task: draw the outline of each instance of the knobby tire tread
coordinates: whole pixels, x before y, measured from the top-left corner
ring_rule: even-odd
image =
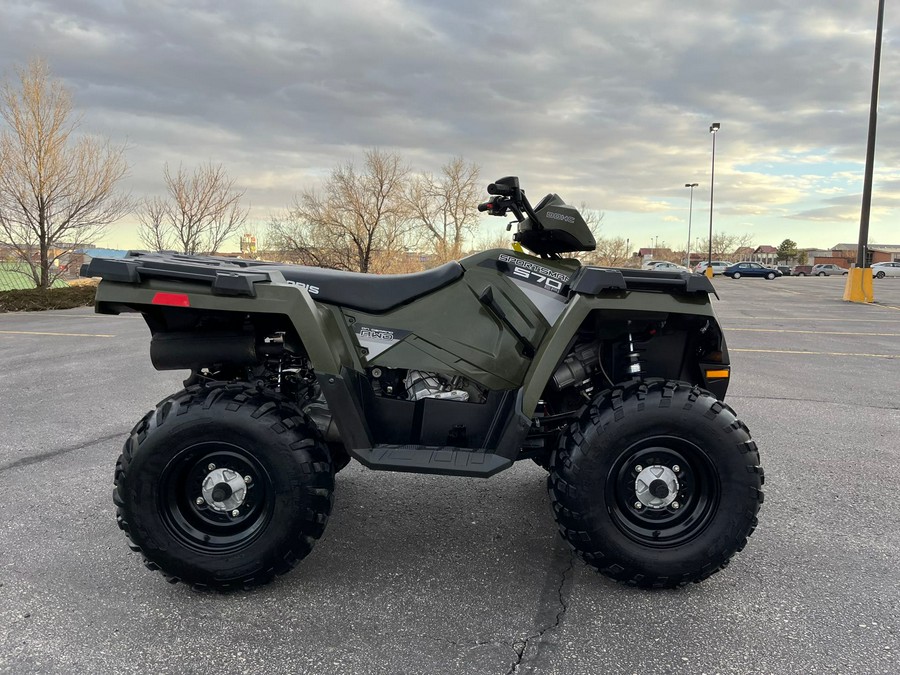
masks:
[[[757,515],[765,497],[761,488],[765,480],[757,444],[750,438],[747,426],[737,418],[732,408],[709,392],[688,383],[654,378],[615,387],[599,393],[561,438],[553,459],[547,484],[551,504],[560,534],[583,561],[600,572],[628,585],[656,588],[670,588],[704,580],[727,566],[734,554],[742,550],[758,524]],[[744,515],[748,517],[750,527],[723,550],[712,551],[708,560],[691,573],[674,576],[649,576],[630,568],[627,562],[610,557],[601,541],[596,540],[588,513],[581,512],[575,503],[582,466],[591,454],[590,439],[592,434],[605,434],[610,425],[621,421],[629,414],[640,413],[655,404],[659,408],[678,406],[687,411],[703,401],[710,402],[704,417],[714,421],[723,416],[730,419],[726,433],[735,435],[735,442],[729,451],[739,453],[743,459],[751,484],[744,499]],[[626,402],[635,400],[634,413],[626,412]]]
[[[145,566],[152,571],[158,571],[170,584],[183,581],[179,576],[169,573],[152,560],[138,543],[125,513],[127,497],[124,493],[124,485],[133,459],[154,423],[154,430],[164,428],[170,419],[186,414],[194,407],[208,411],[219,405],[224,413],[239,413],[246,410],[248,404],[256,406],[248,417],[253,420],[264,420],[268,416],[274,418],[270,428],[276,434],[287,433],[306,434],[305,438],[293,443],[291,448],[300,462],[299,470],[305,474],[314,474],[312,483],[304,489],[311,499],[304,513],[307,531],[299,535],[294,547],[258,573],[226,582],[207,583],[196,581],[189,582],[197,591],[210,588],[220,591],[243,589],[265,584],[293,569],[299,561],[310,553],[316,541],[323,535],[333,504],[333,471],[328,449],[324,445],[314,424],[286,401],[273,401],[271,395],[244,383],[217,382],[192,385],[164,399],[138,421],[127,438],[115,467],[113,496],[118,527],[124,532],[130,549],[141,554]]]

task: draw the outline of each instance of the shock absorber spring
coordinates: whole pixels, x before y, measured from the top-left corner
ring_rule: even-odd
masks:
[[[634,382],[642,379],[642,363],[639,353],[635,347],[633,336],[630,329],[627,335],[627,352],[626,356],[627,362],[626,369],[628,374]]]

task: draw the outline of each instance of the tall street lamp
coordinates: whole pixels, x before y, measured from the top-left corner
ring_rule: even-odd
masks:
[[[717,132],[720,128],[720,123],[717,122],[710,125],[709,131],[712,135],[712,159],[711,172],[710,195],[709,237],[708,263],[706,273],[708,277],[712,277],[712,248],[713,226],[713,208],[714,186],[715,150]]]
[[[686,252],[686,265],[690,270],[691,233],[692,207],[693,189],[698,186],[698,183],[686,183],[684,187],[690,188],[689,224]]]

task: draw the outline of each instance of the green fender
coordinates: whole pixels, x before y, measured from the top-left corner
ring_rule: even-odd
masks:
[[[141,311],[149,307],[159,306],[154,300],[159,292],[188,296],[189,308],[240,314],[264,314],[285,316],[294,328],[308,353],[311,363],[317,374],[338,375],[342,367],[362,369],[349,346],[349,337],[346,330],[331,311],[316,304],[307,290],[298,286],[276,283],[255,285],[256,297],[213,295],[209,288],[198,285],[186,292],[186,283],[149,279],[138,285],[103,280],[98,286],[95,305],[97,313],[116,314],[122,311]]]
[[[592,296],[578,294],[569,301],[566,308],[542,342],[525,376],[523,387],[523,414],[532,417],[548,381],[566,354],[574,336],[592,311],[600,309],[640,312],[662,312],[709,316],[716,319],[708,297],[705,293],[676,294],[621,291]]]

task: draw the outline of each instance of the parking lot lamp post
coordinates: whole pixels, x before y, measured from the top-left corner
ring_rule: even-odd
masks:
[[[708,263],[706,273],[707,277],[712,277],[712,248],[713,226],[714,168],[715,170],[715,150],[717,133],[720,128],[720,123],[717,122],[710,125],[709,130],[712,135],[712,158],[711,171],[710,194],[709,232]]]
[[[698,183],[686,183],[684,187],[690,188],[689,224],[686,252],[686,261],[685,265],[690,269],[691,234],[692,209],[693,189],[698,186]]]

